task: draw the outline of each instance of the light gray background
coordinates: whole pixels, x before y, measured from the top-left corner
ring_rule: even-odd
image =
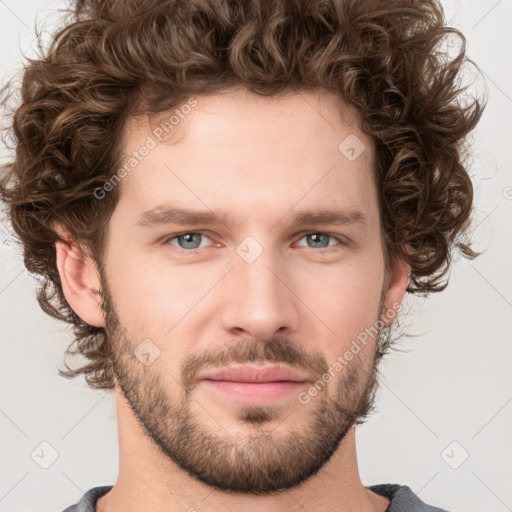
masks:
[[[472,172],[476,196],[476,248],[487,252],[472,262],[462,258],[454,264],[447,290],[426,300],[408,297],[405,304],[409,313],[405,321],[417,338],[404,338],[400,344],[407,352],[391,354],[384,363],[377,413],[357,431],[360,474],[365,485],[388,482],[406,484],[425,501],[452,511],[512,511],[512,455],[511,316],[512,311],[511,260],[512,181],[511,162],[512,77],[510,72],[512,1],[453,0],[443,2],[449,23],[462,30],[468,40],[468,54],[486,74],[489,104],[473,140]],[[114,484],[118,469],[118,451],[114,396],[110,393],[88,390],[83,379],[68,381],[56,375],[72,333],[42,312],[35,299],[36,280],[24,268],[19,247],[9,243],[9,227],[3,222],[0,249],[0,330],[1,336],[0,465],[0,512],[59,511],[78,500],[92,486]],[[0,79],[20,69],[21,50],[30,54],[34,38],[33,25],[54,18],[63,2],[0,0]],[[48,460],[52,450],[41,443],[49,443],[59,456],[47,469],[41,468],[30,454],[44,452]],[[450,467],[459,463],[467,451],[468,458],[457,470]]]

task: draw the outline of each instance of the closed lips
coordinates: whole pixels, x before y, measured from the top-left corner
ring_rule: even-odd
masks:
[[[288,368],[275,366],[271,367],[261,368],[260,369],[248,366],[224,368],[216,371],[208,372],[200,378],[206,380],[257,383],[280,382],[304,382],[309,380],[307,376],[304,376]]]

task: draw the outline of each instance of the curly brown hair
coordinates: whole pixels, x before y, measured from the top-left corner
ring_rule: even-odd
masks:
[[[412,268],[407,292],[418,295],[441,291],[447,286],[453,246],[469,259],[481,254],[471,249],[468,235],[473,199],[472,183],[466,168],[467,137],[481,117],[486,101],[473,96],[464,105],[461,78],[464,63],[477,67],[466,55],[466,40],[461,32],[445,25],[443,8],[437,0],[141,0],[77,1],[48,47],[24,65],[20,102],[11,110],[15,156],[1,167],[0,193],[23,251],[26,269],[45,278],[37,291],[37,300],[46,313],[73,326],[74,340],[65,354],[82,354],[89,362],[81,368],[58,372],[67,378],[83,374],[89,387],[108,390],[114,387],[106,330],[84,323],[65,300],[56,263],[55,242],[66,242],[54,228],[58,222],[98,265],[102,265],[108,223],[119,197],[119,186],[98,202],[93,191],[108,181],[120,164],[123,130],[129,117],[140,114],[155,115],[177,107],[190,97],[242,86],[258,94],[270,96],[286,90],[299,91],[318,87],[332,91],[359,112],[362,130],[373,140],[376,151],[375,178],[378,188],[387,267],[396,258],[403,258]],[[459,43],[454,57],[441,48],[447,41]],[[2,90],[4,111],[12,94],[9,82]]]

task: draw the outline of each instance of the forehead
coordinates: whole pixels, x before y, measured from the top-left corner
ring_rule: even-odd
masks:
[[[242,88],[189,99],[187,108],[176,107],[172,112],[165,112],[151,118],[143,117],[130,119],[126,126],[124,141],[125,162],[139,152],[137,163],[121,182],[121,203],[138,214],[159,203],[178,201],[184,206],[223,211],[234,218],[239,214],[256,213],[261,220],[267,215],[283,213],[296,205],[298,209],[345,206],[365,211],[368,218],[375,218],[376,194],[373,175],[374,153],[372,141],[360,130],[357,113],[333,93],[321,90],[284,93],[276,96],[259,96]],[[150,148],[140,157],[143,146]]]
[[[213,126],[220,137],[225,134],[236,140],[236,135],[258,131],[258,139],[263,142],[265,132],[274,144],[273,133],[279,132],[279,139],[284,139],[287,132],[297,137],[308,136],[313,132],[324,132],[328,128],[334,132],[346,127],[349,132],[356,134],[362,139],[367,138],[360,128],[360,117],[354,108],[333,92],[320,88],[298,91],[286,90],[273,96],[264,96],[256,94],[242,87],[234,87],[211,94],[190,97],[168,111],[128,118],[125,129],[123,144],[127,151],[136,147],[149,132],[159,144],[176,145],[186,137],[190,142],[206,133],[211,137]],[[208,140],[202,139],[201,144],[207,144]],[[286,133],[282,132],[279,128],[286,128]]]

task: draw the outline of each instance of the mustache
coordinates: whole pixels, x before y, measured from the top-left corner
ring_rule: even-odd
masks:
[[[182,379],[184,387],[189,390],[194,387],[198,379],[198,375],[207,367],[226,367],[234,364],[247,365],[251,363],[261,365],[285,364],[316,377],[323,375],[328,369],[328,365],[323,355],[318,352],[308,354],[302,347],[286,338],[276,336],[264,342],[252,340],[236,340],[211,351],[189,355],[182,364]]]

